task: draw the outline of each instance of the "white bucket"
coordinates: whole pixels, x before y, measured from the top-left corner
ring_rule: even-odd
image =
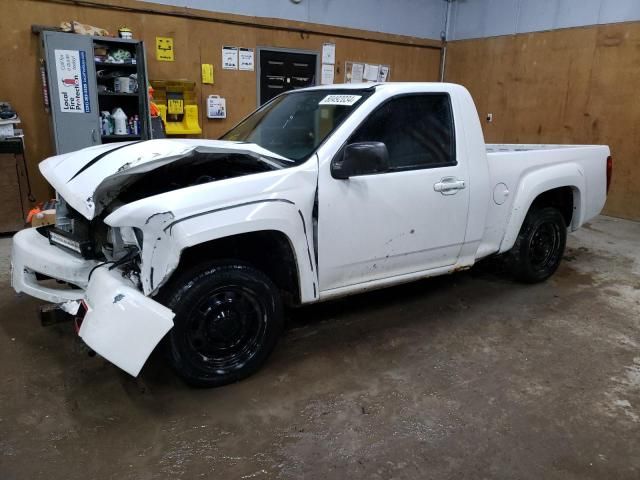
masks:
[[[114,91],[117,93],[133,93],[135,89],[135,81],[128,77],[117,77],[114,81]]]

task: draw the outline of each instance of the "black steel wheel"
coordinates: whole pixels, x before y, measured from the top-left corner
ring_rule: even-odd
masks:
[[[535,283],[544,281],[552,275],[557,270],[563,255],[566,243],[567,229],[563,215],[557,209],[550,207],[532,210],[528,213],[514,245],[509,254],[509,263],[513,272],[517,279],[526,283]]]
[[[262,365],[275,346],[282,330],[283,322],[281,302],[277,288],[263,273],[247,265],[233,262],[225,262],[198,268],[187,272],[164,291],[170,291],[164,303],[175,312],[174,327],[167,336],[166,344],[169,361],[178,374],[186,381],[194,386],[213,387],[235,382],[252,374]]]

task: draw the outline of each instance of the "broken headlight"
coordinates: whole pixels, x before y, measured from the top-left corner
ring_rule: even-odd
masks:
[[[56,210],[56,222],[54,226],[46,226],[46,233],[50,243],[81,255],[84,259],[90,259],[95,258],[95,252],[93,243],[91,240],[91,227],[90,222],[69,206],[66,203],[62,197],[58,196]]]
[[[103,253],[108,260],[116,262],[126,257],[131,257],[134,253],[137,254],[142,250],[143,235],[140,229],[133,227],[112,227],[108,229],[107,237],[108,243],[103,248]]]

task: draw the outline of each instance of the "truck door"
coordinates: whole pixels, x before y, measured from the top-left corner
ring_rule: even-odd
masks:
[[[399,95],[385,101],[362,122],[346,143],[383,141],[389,153],[389,170],[383,173],[353,176],[346,180],[332,178],[328,162],[320,172],[318,228],[319,274],[320,290],[324,291],[395,276],[419,272],[455,264],[464,241],[469,203],[468,170],[465,163],[458,162],[456,155],[456,130],[450,95],[445,93]]]

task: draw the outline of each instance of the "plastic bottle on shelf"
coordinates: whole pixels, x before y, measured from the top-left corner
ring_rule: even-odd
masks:
[[[127,117],[123,110],[119,107],[113,110],[112,116],[114,120],[114,135],[127,135],[128,131],[127,130]]]
[[[104,137],[105,136],[111,135],[113,130],[112,129],[111,116],[109,112],[107,111],[102,111],[101,114],[102,117],[101,122],[101,133]]]

